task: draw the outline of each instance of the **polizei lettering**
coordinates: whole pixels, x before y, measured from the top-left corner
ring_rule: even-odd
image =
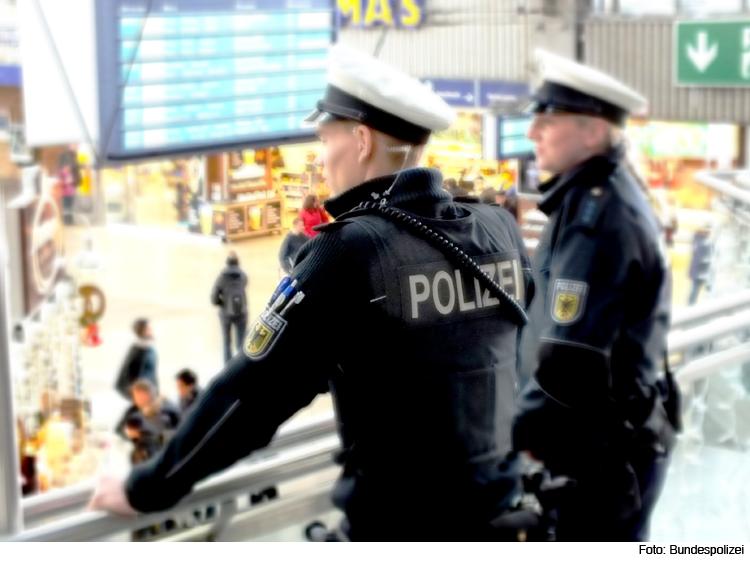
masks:
[[[403,301],[403,318],[407,326],[421,326],[456,320],[485,316],[501,303],[491,290],[484,287],[479,280],[465,270],[459,270],[446,261],[424,265],[402,268],[399,272],[401,294]],[[523,306],[524,302],[524,284],[520,259],[516,253],[507,253],[480,257],[476,259],[481,268],[513,298]]]

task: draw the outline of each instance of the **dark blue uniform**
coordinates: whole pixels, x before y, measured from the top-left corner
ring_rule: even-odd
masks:
[[[474,277],[451,262],[440,251],[393,221],[353,210],[364,201],[381,201],[394,181],[395,175],[368,181],[328,201],[325,207],[338,219],[302,248],[292,274],[305,298],[282,315],[267,310],[249,330],[243,354],[236,356],[210,385],[164,453],[156,461],[137,468],[128,480],[127,493],[132,506],[144,512],[170,507],[200,479],[227,466],[270,441],[278,426],[328,387],[331,378],[346,445],[344,473],[334,492],[334,502],[346,512],[354,540],[477,540],[487,537],[489,521],[503,509],[516,481],[506,473],[503,460],[510,447],[510,426],[513,419],[518,325],[506,318],[503,303]],[[529,260],[515,221],[503,209],[475,204],[458,204],[442,189],[440,172],[428,169],[406,169],[388,195],[388,203],[447,236],[477,262],[520,306],[525,306],[530,280]]]
[[[566,475],[578,482],[559,509],[557,540],[645,540],[649,515],[659,493],[674,432],[664,409],[668,391],[664,376],[664,362],[669,321],[671,285],[661,233],[644,192],[622,163],[622,151],[613,149],[606,156],[597,156],[541,186],[544,197],[539,208],[550,217],[534,256],[536,293],[522,341],[523,371],[532,376],[520,400],[521,410],[514,426],[514,448],[529,450],[555,474]]]

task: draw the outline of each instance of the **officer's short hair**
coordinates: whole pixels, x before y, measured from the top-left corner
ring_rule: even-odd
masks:
[[[189,386],[193,386],[197,384],[198,379],[196,373],[186,367],[177,374],[176,379],[180,381]]]
[[[298,217],[293,220],[293,226],[295,226],[298,224],[303,224],[304,226],[304,220],[301,218]]]

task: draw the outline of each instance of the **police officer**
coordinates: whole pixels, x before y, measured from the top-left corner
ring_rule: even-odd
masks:
[[[478,540],[489,536],[489,521],[506,508],[516,483],[503,460],[510,449],[510,430],[514,411],[517,337],[530,284],[530,263],[518,229],[505,210],[476,204],[458,204],[441,188],[442,178],[437,170],[416,167],[431,131],[445,129],[455,120],[455,113],[426,86],[371,57],[336,46],[331,50],[327,92],[309,119],[316,122],[322,149],[317,160],[333,196],[325,207],[337,219],[301,249],[287,289],[277,293],[249,331],[243,349],[210,384],[164,452],[153,462],[136,467],[127,479],[103,478],[91,506],[125,514],[168,509],[192,489],[194,483],[268,444],[279,425],[327,389],[329,379],[334,378],[333,395],[344,422],[344,470],[334,492],[334,503],[346,512],[352,540]]]
[[[549,218],[534,257],[536,293],[529,314],[531,325],[523,331],[523,368],[533,374],[520,399],[520,411],[514,426],[514,447],[529,451],[556,475],[569,480],[568,492],[559,494],[557,539],[580,541],[639,541],[647,538],[649,516],[659,494],[675,432],[666,412],[674,422],[674,392],[665,374],[666,338],[669,324],[671,287],[660,229],[648,201],[647,188],[639,183],[625,159],[622,128],[629,115],[646,105],[644,98],[612,77],[547,52],[539,52],[544,81],[533,97],[532,110],[536,114],[527,136],[534,142],[538,166],[554,176],[540,187],[543,197],[540,208]]]

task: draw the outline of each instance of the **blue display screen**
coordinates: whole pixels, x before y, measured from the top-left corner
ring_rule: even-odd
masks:
[[[531,158],[534,154],[534,142],[527,138],[526,135],[530,127],[534,117],[530,115],[512,115],[510,116],[503,116],[498,118],[498,144],[497,146],[499,159],[521,158]]]
[[[299,124],[325,94],[327,50],[335,38],[335,0],[105,0],[96,2],[97,13],[101,154],[104,161],[122,161],[226,150],[230,148],[264,146],[312,139],[315,133]]]

